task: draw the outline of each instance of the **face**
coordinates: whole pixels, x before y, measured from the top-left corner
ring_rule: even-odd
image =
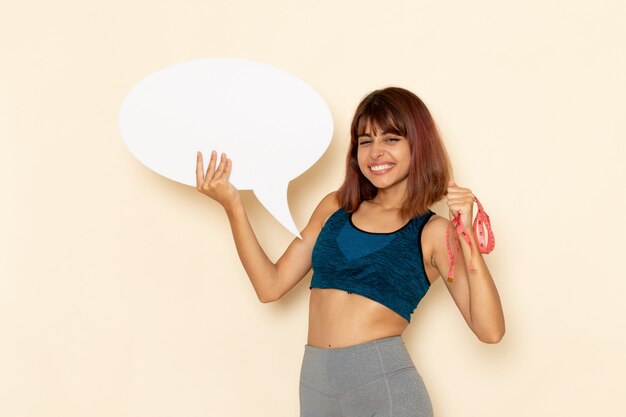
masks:
[[[406,186],[411,158],[410,147],[408,139],[402,136],[387,132],[383,132],[375,129],[368,123],[363,132],[357,139],[357,158],[360,169],[364,176],[376,187],[380,190],[385,189],[390,189],[398,187],[404,188]]]

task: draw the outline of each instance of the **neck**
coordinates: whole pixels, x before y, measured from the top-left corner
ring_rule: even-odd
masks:
[[[372,201],[386,209],[400,209],[402,205],[405,198],[406,186],[401,187],[399,186],[391,188],[378,189],[377,194]]]

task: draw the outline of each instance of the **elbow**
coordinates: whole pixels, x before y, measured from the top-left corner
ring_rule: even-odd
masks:
[[[280,292],[280,289],[276,282],[278,278],[271,276],[258,276],[254,279],[250,276],[251,281],[253,282],[253,286],[259,301],[264,304],[276,301],[282,297],[283,293]]]
[[[490,337],[479,337],[479,340],[484,343],[489,344],[496,344],[500,342],[504,334],[502,333],[503,334],[488,336]]]
[[[257,296],[260,302],[265,304],[268,303],[276,301],[281,298],[281,294],[274,293],[269,291],[264,291],[266,292],[257,292]]]
[[[497,331],[485,334],[477,335],[479,340],[484,343],[489,344],[495,344],[499,343],[502,339],[505,333],[504,329],[502,329]]]
[[[265,296],[259,296],[258,298],[260,302],[265,304],[268,303],[278,300],[278,298]]]

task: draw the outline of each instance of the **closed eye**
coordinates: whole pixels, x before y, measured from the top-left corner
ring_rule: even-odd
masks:
[[[390,143],[400,142],[400,138],[392,137],[385,139],[385,142]]]

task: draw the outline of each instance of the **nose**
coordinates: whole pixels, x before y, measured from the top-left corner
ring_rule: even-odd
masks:
[[[373,159],[377,159],[381,157],[383,153],[382,145],[376,141],[375,140],[370,148],[370,157]]]

